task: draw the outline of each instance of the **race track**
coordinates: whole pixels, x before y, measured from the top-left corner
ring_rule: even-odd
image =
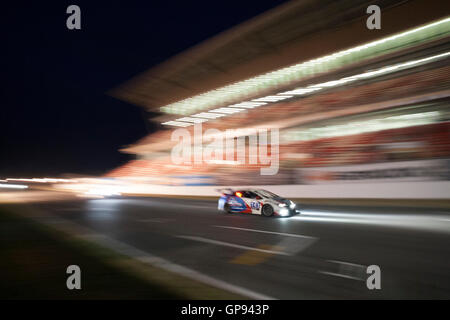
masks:
[[[207,276],[251,293],[252,298],[299,299],[445,298],[450,299],[450,216],[448,211],[443,210],[309,206],[301,206],[302,214],[287,218],[268,218],[243,214],[223,214],[216,212],[217,201],[161,198],[118,198],[34,203],[35,207],[115,240],[128,246]],[[381,270],[381,290],[369,290],[366,285],[368,265],[378,265]]]

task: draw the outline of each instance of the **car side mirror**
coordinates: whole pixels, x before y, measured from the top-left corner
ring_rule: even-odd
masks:
[[[255,196],[257,197],[255,199],[259,200],[263,199],[259,196]]]

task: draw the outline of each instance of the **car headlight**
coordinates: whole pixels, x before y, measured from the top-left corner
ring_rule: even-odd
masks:
[[[281,207],[286,207],[286,204],[284,203],[279,203],[278,206]]]
[[[286,208],[281,208],[279,214],[282,216],[288,216],[289,214],[289,210]]]
[[[296,205],[293,201],[290,201],[290,208],[293,209],[297,206]]]

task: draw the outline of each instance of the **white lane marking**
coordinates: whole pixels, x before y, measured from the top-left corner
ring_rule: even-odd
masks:
[[[215,225],[214,227],[224,228],[238,230],[246,231],[263,233],[279,235],[283,236],[294,237],[302,238],[317,239],[316,237],[307,236],[303,235],[287,233],[283,233],[270,231],[264,230],[252,229],[236,227],[227,226]]]
[[[324,274],[344,278],[356,280],[363,281],[364,277],[362,276],[365,274],[366,266],[359,264],[342,261],[336,260],[326,260],[329,262],[334,263],[339,265],[339,271],[337,272],[333,272],[320,270],[317,272]]]
[[[151,254],[119,241],[93,231],[85,227],[83,227],[66,219],[51,215],[41,217],[30,217],[36,221],[49,225],[57,225],[57,227],[74,236],[91,241],[142,262],[159,268],[164,269],[202,283],[256,300],[275,300],[275,298],[235,285],[229,283],[201,273],[192,269],[173,263],[167,260]]]
[[[147,263],[159,268],[173,272],[194,280],[231,292],[257,300],[275,300],[275,298],[258,293],[251,290],[222,281],[211,277],[194,270],[171,262],[163,258],[158,257],[124,243],[100,234],[92,234],[85,238],[92,241],[93,240],[100,244],[123,254],[131,257],[144,263]]]
[[[223,246],[231,247],[240,249],[247,250],[262,252],[267,253],[281,255],[289,255],[291,254],[285,252],[273,250],[269,250],[252,247],[241,245],[225,242],[209,239],[200,237],[192,236],[176,236],[179,238],[202,242],[212,244]]]
[[[346,265],[360,267],[365,267],[364,265],[353,263],[347,262],[336,260],[328,260],[326,261],[331,262],[333,263]]]
[[[327,223],[342,223],[368,225],[396,228],[409,229],[415,229],[438,232],[450,232],[449,224],[450,220],[446,220],[445,218],[436,218],[436,216],[397,214],[372,214],[368,213],[364,214],[353,213],[349,214],[334,212],[323,212],[307,210],[303,210],[301,215],[291,217],[289,220],[292,221],[320,222]]]
[[[361,278],[348,275],[347,275],[336,273],[324,271],[318,271],[319,273],[333,276],[345,278],[350,279],[361,281],[364,281]]]
[[[318,240],[318,238],[314,237],[288,233],[283,233],[271,231],[264,230],[243,228],[237,227],[225,226],[215,225],[214,227],[224,228],[228,229],[253,232],[261,233],[270,234],[288,237],[288,238],[283,240],[276,245],[284,249],[284,251],[290,255],[294,255],[304,250],[310,246]]]

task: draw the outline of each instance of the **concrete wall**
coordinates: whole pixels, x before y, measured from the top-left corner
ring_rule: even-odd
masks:
[[[247,188],[263,188],[285,197],[294,198],[307,198],[348,199],[450,199],[450,181],[426,181],[422,182],[403,182],[375,183],[365,184],[363,183],[353,184],[313,185],[281,185],[259,186],[250,186]],[[220,194],[216,190],[222,187],[217,186],[175,186],[145,185],[129,185],[123,191],[124,193],[158,195],[199,196],[217,196]],[[246,188],[246,186],[225,186],[232,189]]]

